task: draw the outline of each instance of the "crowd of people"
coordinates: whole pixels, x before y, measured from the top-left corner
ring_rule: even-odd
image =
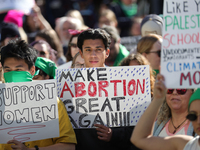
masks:
[[[126,66],[149,65],[150,82],[151,90],[151,103],[142,116],[136,126],[118,127],[108,127],[101,124],[94,124],[95,128],[87,129],[73,129],[65,106],[61,100],[57,98],[59,118],[59,129],[60,135],[56,138],[33,141],[23,143],[12,138],[7,144],[0,144],[0,149],[5,150],[15,149],[22,150],[44,150],[48,149],[67,150],[116,150],[121,149],[126,150],[149,149],[155,150],[158,149],[187,150],[191,149],[200,150],[200,116],[200,100],[199,89],[166,89],[164,82],[164,77],[159,73],[160,68],[161,46],[163,41],[162,34],[163,19],[159,15],[146,13],[143,8],[147,6],[150,2],[143,0],[139,1],[135,0],[118,0],[101,2],[98,8],[98,14],[94,4],[85,0],[79,2],[69,3],[76,8],[66,10],[65,16],[58,17],[53,23],[46,20],[50,20],[50,13],[46,19],[42,13],[42,7],[34,6],[32,13],[24,18],[24,14],[16,10],[10,10],[6,13],[1,25],[1,46],[1,82],[5,83],[18,82],[30,82],[33,80],[41,80],[56,79],[56,68],[85,68]],[[134,48],[130,52],[119,40],[125,36],[138,36],[142,37]],[[155,5],[148,7],[152,9]]]

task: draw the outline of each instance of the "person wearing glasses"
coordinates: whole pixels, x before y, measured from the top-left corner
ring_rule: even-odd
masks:
[[[158,73],[156,82],[154,88],[154,98],[144,113],[139,120],[132,134],[131,138],[131,142],[141,149],[150,150],[199,150],[200,148],[200,106],[200,89],[197,89],[190,98],[187,108],[188,112],[186,116],[187,120],[191,121],[196,134],[199,135],[194,138],[193,136],[183,135],[176,135],[165,137],[157,137],[153,136],[152,131],[154,126],[154,122],[156,118],[158,112],[165,98],[167,91],[169,92],[166,88],[164,82],[164,77]],[[179,93],[181,93],[180,90]]]
[[[84,68],[85,67],[84,60],[81,56],[79,51],[73,58],[71,68]]]
[[[71,37],[69,41],[69,42],[66,54],[65,57],[66,55],[67,62],[72,61],[74,56],[79,52],[79,47],[78,49],[77,42],[79,34],[83,31],[69,29],[69,34],[70,32]]]
[[[159,73],[160,61],[161,52],[161,48],[162,40],[163,42],[162,36],[155,34],[150,34],[145,36],[140,39],[137,45],[137,52],[145,56],[150,63],[150,64],[152,68],[155,72],[156,73],[155,75]]]
[[[37,56],[39,57],[43,57],[49,59],[50,59],[50,49],[51,49],[50,45],[46,42],[42,40],[38,40],[40,41],[35,41],[30,44],[33,48],[35,48],[37,52]]]
[[[165,137],[173,135],[178,135],[178,134],[195,136],[194,131],[192,125],[192,123],[188,120],[186,118],[188,111],[188,106],[189,100],[194,90],[192,89],[168,89],[167,91],[166,98],[163,103],[161,107],[157,117],[157,122],[156,120],[153,134],[155,136]]]

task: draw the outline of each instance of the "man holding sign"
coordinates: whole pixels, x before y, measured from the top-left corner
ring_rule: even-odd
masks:
[[[4,73],[4,77],[6,82],[23,82],[32,81],[32,77],[35,73],[35,68],[34,64],[37,57],[36,50],[31,47],[30,47],[22,40],[18,39],[14,41],[12,41],[6,46],[1,49],[1,62],[3,67]],[[44,150],[46,149],[51,150],[58,149],[58,150],[62,149],[66,149],[73,150],[75,147],[76,142],[76,138],[72,127],[67,113],[65,108],[63,104],[60,100],[57,100],[58,104],[59,124],[59,131],[60,135],[58,138],[54,138],[41,140],[33,141],[22,143],[19,141],[13,139],[13,140],[8,141],[8,144],[2,144],[0,145],[0,149],[4,149],[8,150],[12,149],[29,150],[29,149],[34,150]],[[38,135],[38,139],[40,139],[40,135]]]
[[[76,134],[78,143],[76,149],[98,150],[102,149],[107,150],[127,149],[131,147],[132,145],[129,140],[131,135],[130,134],[132,131],[132,127],[120,127],[110,128],[105,126],[101,124],[95,124],[93,125],[97,128],[95,129],[75,129]],[[105,59],[109,56],[109,52],[110,52],[109,48],[111,41],[110,35],[104,30],[102,29],[88,29],[80,34],[78,38],[78,42],[77,42],[82,58],[84,59],[86,68],[103,67],[105,67]],[[129,128],[130,130],[126,129]]]

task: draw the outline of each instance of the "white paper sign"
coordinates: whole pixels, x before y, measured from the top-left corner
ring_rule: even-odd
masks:
[[[136,47],[138,42],[141,38],[141,36],[130,36],[126,37],[121,37],[121,41],[120,39],[121,44],[125,46],[127,49],[127,50],[131,51],[132,50]]]
[[[151,100],[150,82],[149,75],[149,66],[130,66],[124,67],[91,68],[71,69],[61,69],[56,71],[57,81],[57,87],[58,95],[64,103],[67,109],[73,128],[93,128],[95,123],[102,124],[109,127],[130,126],[136,125],[140,117],[144,111],[148,106]]]
[[[166,84],[167,88],[195,88],[200,87],[200,28],[200,0],[164,0],[164,20],[163,37],[163,41],[161,59],[161,72],[165,77]]]
[[[0,84],[0,139],[0,143],[6,143],[10,140],[14,139],[23,142],[32,141],[56,137],[59,137],[59,129],[58,112],[57,101],[56,84],[56,80],[43,80],[45,81],[33,82],[9,83],[4,84]]]
[[[35,0],[0,0],[0,12],[5,12],[9,10],[19,10],[25,13],[25,14],[29,14],[35,3]]]

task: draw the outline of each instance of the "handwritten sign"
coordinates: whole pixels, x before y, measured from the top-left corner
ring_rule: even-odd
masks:
[[[142,114],[149,104],[151,100],[150,86],[149,73],[149,66],[130,66],[126,67],[114,67],[98,68],[64,69],[56,71],[57,81],[57,89],[58,95],[64,103],[67,109],[73,128],[93,128],[95,123],[102,124],[109,127],[130,126],[136,125],[136,124]]]
[[[59,131],[58,114],[57,101],[56,84],[55,80],[44,80],[46,81],[32,82],[12,83],[0,84],[0,139],[0,143],[7,143],[9,140],[14,139],[23,142],[32,141],[56,137],[59,137]],[[50,128],[54,130],[49,131]]]
[[[138,41],[141,39],[141,36],[130,36],[126,37],[122,37],[121,40],[121,44],[125,46],[127,49],[128,50],[130,51],[137,46]]]
[[[29,14],[35,3],[35,0],[0,0],[0,13],[3,12],[5,12],[9,10],[19,10],[25,13],[25,14]]]
[[[161,60],[161,73],[165,76],[166,86],[169,88],[195,88],[200,86],[200,31],[199,33],[200,25],[200,20],[199,22],[200,14],[200,0],[192,0],[188,1],[184,0],[164,0],[164,19],[163,40]]]

